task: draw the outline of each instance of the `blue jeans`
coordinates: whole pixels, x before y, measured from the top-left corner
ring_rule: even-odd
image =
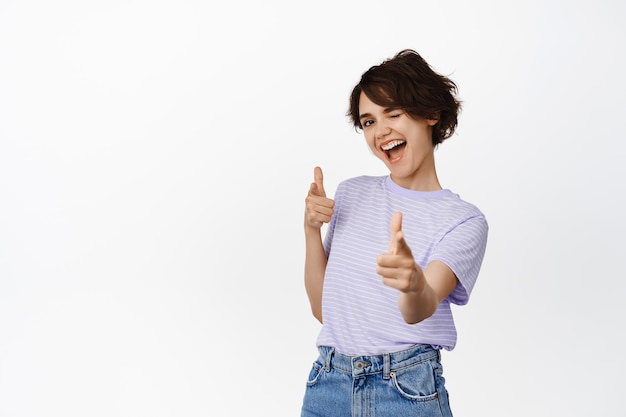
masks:
[[[417,345],[409,349],[382,355],[364,356],[348,356],[338,353],[332,348],[323,346],[319,348],[320,355],[314,363],[309,375],[303,402],[301,417],[401,417],[405,416],[424,417],[452,417],[440,360],[440,351],[428,345]]]

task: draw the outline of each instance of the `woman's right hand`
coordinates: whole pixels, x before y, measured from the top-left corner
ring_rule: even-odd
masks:
[[[323,224],[323,223],[329,223],[334,212],[334,200],[327,198],[326,195],[323,184],[323,174],[320,167],[314,167],[314,181],[311,185],[307,196],[305,200],[305,228],[319,230]]]

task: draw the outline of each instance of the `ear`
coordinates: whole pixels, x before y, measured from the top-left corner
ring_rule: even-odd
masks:
[[[426,120],[429,126],[434,126],[439,121],[440,115],[441,114],[437,113],[433,115],[433,118],[427,118]]]

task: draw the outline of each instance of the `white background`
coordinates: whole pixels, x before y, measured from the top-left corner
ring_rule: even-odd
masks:
[[[455,309],[460,341],[453,352],[444,352],[444,368],[455,416],[618,416],[623,414],[625,252],[624,145],[626,6],[620,1],[349,1],[107,1],[0,1],[0,416],[298,416],[319,326],[311,316],[303,285],[302,204],[316,164],[324,168],[327,192],[332,195],[339,181],[359,174],[385,174],[384,165],[372,156],[345,116],[348,94],[364,70],[406,47],[419,51],[434,68],[457,82],[464,105],[457,134],[436,151],[441,183],[480,207],[490,220],[490,239],[482,271],[469,305]]]

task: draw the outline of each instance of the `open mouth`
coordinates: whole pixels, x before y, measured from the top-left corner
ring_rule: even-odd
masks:
[[[381,145],[381,149],[385,152],[390,160],[394,160],[401,157],[403,151],[406,145],[406,141],[402,140],[392,140],[392,141],[385,143]]]

